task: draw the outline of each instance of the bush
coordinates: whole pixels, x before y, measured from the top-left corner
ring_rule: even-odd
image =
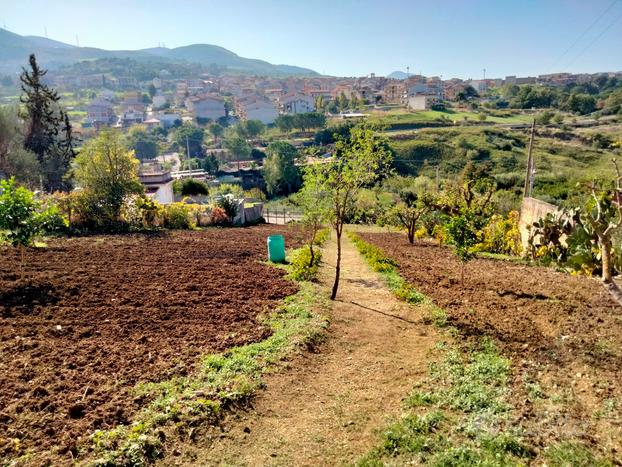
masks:
[[[483,237],[481,242],[476,247],[477,251],[481,251],[519,256],[522,252],[522,245],[519,227],[519,213],[516,211],[511,211],[506,218],[498,215],[494,215],[482,232]]]
[[[321,261],[322,254],[319,249],[314,249],[314,254],[313,263],[311,260],[311,254],[309,246],[305,245],[294,252],[291,263],[292,267],[292,271],[291,276],[298,281],[311,281],[316,279]]]
[[[164,227],[171,229],[187,230],[195,228],[194,224],[191,220],[191,215],[190,208],[182,202],[178,203],[175,203],[165,206],[164,211]]]
[[[0,240],[5,241],[15,247],[22,247],[29,246],[37,235],[47,230],[53,230],[65,224],[56,206],[50,205],[46,208],[36,199],[31,191],[16,184],[14,178],[7,180],[0,181]]]
[[[189,179],[176,180],[173,185],[174,193],[183,196],[192,196],[203,195],[207,196],[209,192],[207,184],[198,180],[187,178]]]
[[[225,213],[227,217],[229,224],[232,224],[234,220],[238,213],[238,200],[230,196],[223,196],[217,200],[217,207],[221,208]]]
[[[211,213],[211,220],[213,224],[218,225],[223,225],[228,224],[229,220],[229,218],[223,208],[218,207],[214,207]]]

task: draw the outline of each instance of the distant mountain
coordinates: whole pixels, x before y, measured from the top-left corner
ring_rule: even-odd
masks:
[[[400,71],[394,71],[387,76],[388,78],[397,79],[407,79],[410,75],[407,73]]]
[[[143,62],[151,60],[198,64],[204,66],[216,66],[236,73],[262,75],[296,75],[317,76],[318,72],[305,68],[287,65],[276,65],[260,60],[241,57],[226,49],[215,45],[197,44],[170,49],[166,48],[153,48],[131,51],[110,51],[102,49],[85,47],[77,47],[57,41],[37,36],[22,36],[0,28],[0,72],[7,73],[12,73],[20,70],[21,66],[25,65],[29,54],[35,53],[41,65],[50,69],[55,69],[81,61],[105,58],[129,58]]]

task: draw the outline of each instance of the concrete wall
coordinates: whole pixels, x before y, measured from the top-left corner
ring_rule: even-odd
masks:
[[[529,232],[527,227],[532,225],[535,222],[545,217],[549,213],[557,212],[560,209],[555,205],[533,198],[524,198],[521,206],[519,226],[523,248],[526,252],[528,244]]]

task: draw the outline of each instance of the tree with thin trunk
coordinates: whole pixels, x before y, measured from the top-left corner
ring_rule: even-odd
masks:
[[[582,225],[590,225],[594,240],[598,241],[602,266],[602,282],[616,300],[622,305],[622,292],[613,279],[613,235],[622,228],[622,176],[615,158],[613,162],[615,168],[616,176],[613,186],[608,187],[594,182],[589,186],[590,196],[587,201],[581,209],[580,218]]]
[[[310,252],[310,256],[309,267],[312,267],[315,261],[315,255],[314,246],[317,234],[329,217],[330,208],[329,199],[323,188],[318,182],[318,177],[309,176],[304,178],[305,182],[301,190],[294,195],[294,200],[297,206],[302,209],[303,214],[301,222],[306,228],[307,232],[307,241]]]
[[[327,215],[336,235],[337,245],[337,257],[335,271],[335,278],[330,299],[335,300],[338,290],[340,276],[342,248],[341,243],[344,224],[353,212],[357,196],[361,189],[373,183],[388,169],[391,159],[391,153],[385,140],[368,127],[359,126],[351,129],[349,137],[339,139],[336,143],[333,157],[328,161],[309,166],[305,172],[304,179],[305,185],[316,184],[319,189],[325,193],[329,200]]]

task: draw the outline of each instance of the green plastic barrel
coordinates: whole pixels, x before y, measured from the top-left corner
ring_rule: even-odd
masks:
[[[272,235],[267,238],[268,253],[268,257],[269,261],[274,262],[285,262],[285,246],[284,237],[281,235]]]

